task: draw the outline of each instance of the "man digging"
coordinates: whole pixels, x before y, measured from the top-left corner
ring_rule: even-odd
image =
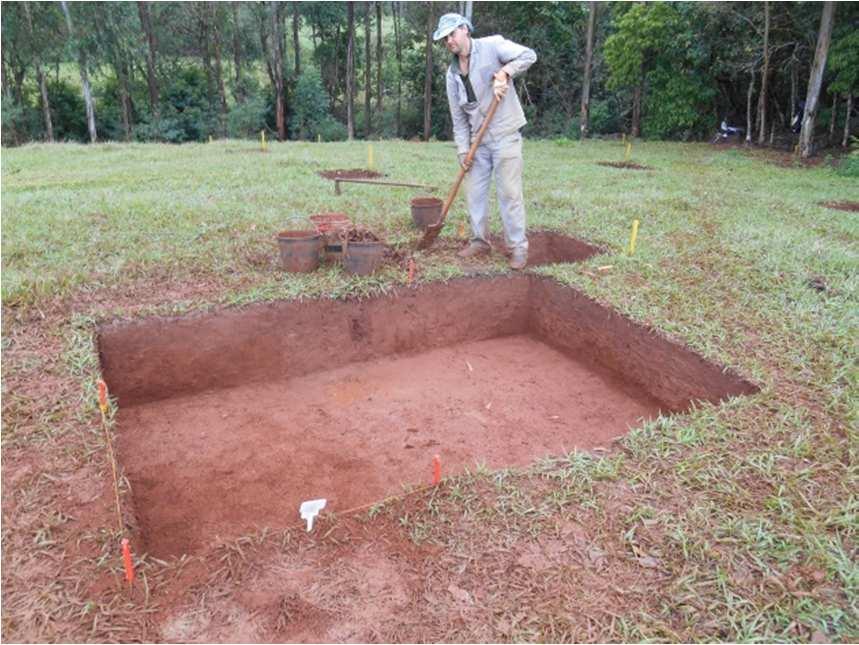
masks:
[[[534,51],[497,35],[476,39],[471,38],[472,24],[464,17],[453,12],[442,16],[433,37],[437,41],[442,39],[454,58],[446,73],[446,86],[459,162],[468,173],[466,177],[466,197],[472,232],[470,244],[458,253],[460,257],[467,258],[489,253],[492,247],[488,241],[489,185],[493,172],[507,247],[511,252],[510,267],[515,270],[522,270],[527,264],[528,242],[526,235],[526,219],[522,190],[522,137],[519,130],[527,123],[515,90],[508,92],[509,81],[529,68],[537,59]],[[501,102],[470,165],[465,166],[465,158],[472,142],[496,95]]]

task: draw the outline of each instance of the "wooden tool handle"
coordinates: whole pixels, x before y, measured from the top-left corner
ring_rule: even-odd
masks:
[[[477,150],[501,100],[498,96],[495,96],[489,110],[474,139],[452,187],[444,204],[442,211],[440,220],[437,225],[438,227],[442,226],[451,206],[456,196],[467,171],[466,169],[473,160]]]

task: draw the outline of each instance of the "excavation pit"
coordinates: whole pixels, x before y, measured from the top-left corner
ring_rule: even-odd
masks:
[[[178,318],[109,323],[100,328],[99,345],[104,375],[119,404],[117,447],[119,460],[132,486],[134,507],[146,551],[160,558],[204,551],[213,544],[263,527],[282,528],[297,524],[300,501],[327,497],[327,511],[342,512],[402,491],[402,486],[430,482],[433,455],[440,455],[445,476],[480,463],[492,468],[527,465],[542,456],[606,446],[647,417],[688,409],[695,400],[715,401],[757,391],[754,385],[571,289],[535,274],[461,279],[358,302],[334,300],[288,301]]]

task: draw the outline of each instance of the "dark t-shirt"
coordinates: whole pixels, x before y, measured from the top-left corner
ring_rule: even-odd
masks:
[[[469,74],[460,74],[462,80],[464,84],[466,91],[467,99],[470,104],[477,101],[475,93],[469,79]]]

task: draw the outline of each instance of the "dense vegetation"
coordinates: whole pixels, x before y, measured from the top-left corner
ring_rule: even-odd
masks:
[[[442,72],[449,56],[441,44],[430,44],[427,34],[444,11],[467,11],[464,2],[244,2],[4,3],[2,27],[3,144],[11,145],[37,140],[126,140],[179,142],[257,136],[263,128],[276,138],[337,140],[349,137],[449,137],[450,126]],[[516,85],[529,118],[529,135],[574,138],[587,134],[628,133],[649,138],[686,140],[710,137],[723,119],[744,129],[754,143],[794,145],[789,123],[807,94],[827,3],[695,3],[479,2],[472,7],[477,36],[501,33],[538,51],[539,61]],[[848,144],[853,97],[859,88],[859,2],[836,3],[828,55],[822,72],[815,126],[817,144]],[[593,15],[593,61],[587,66],[587,36]],[[582,94],[590,97],[585,112]]]

